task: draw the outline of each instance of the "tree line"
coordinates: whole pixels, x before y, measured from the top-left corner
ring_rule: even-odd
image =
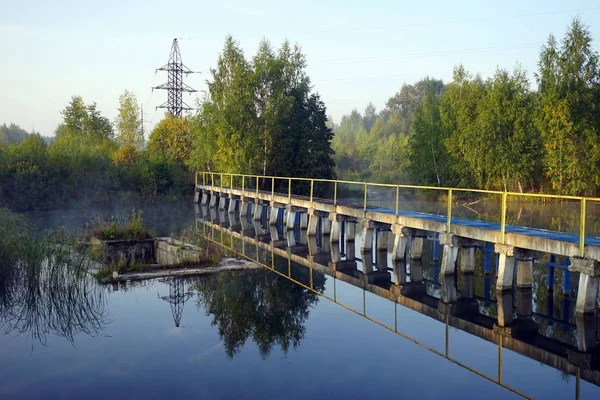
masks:
[[[207,82],[209,90],[194,114],[179,119],[167,114],[151,132],[148,142],[144,141],[138,103],[135,95],[127,91],[120,96],[118,117],[112,121],[102,115],[94,103],[86,104],[80,96],[74,96],[62,112],[62,120],[56,129],[54,140],[49,143],[38,134],[29,134],[16,125],[2,125],[0,132],[9,139],[0,141],[0,203],[21,211],[65,206],[75,202],[84,204],[110,202],[119,199],[145,200],[168,196],[191,196],[193,192],[194,172],[200,170],[271,175],[333,177],[332,142],[333,132],[327,125],[325,106],[317,94],[311,92],[310,80],[306,73],[306,60],[299,47],[285,42],[276,50],[264,39],[255,56],[249,61],[232,37],[228,37],[218,61]]]
[[[597,52],[591,46],[592,38],[586,26],[577,18],[572,21],[560,44],[551,34],[541,50],[535,77],[537,90],[533,89],[525,71],[518,65],[510,72],[500,68],[489,80],[470,73],[462,65],[455,68],[452,81],[445,85],[441,80],[426,78],[412,85],[406,85],[387,102],[385,109],[378,113],[370,104],[362,115],[356,111],[343,117],[335,132],[333,144],[338,175],[348,178],[371,179],[383,181],[408,182],[424,185],[454,186],[515,191],[540,191],[571,195],[597,195],[600,188],[600,74]]]

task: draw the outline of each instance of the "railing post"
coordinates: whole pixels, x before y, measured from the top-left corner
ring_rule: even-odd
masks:
[[[288,201],[291,202],[291,186],[292,182],[291,178],[288,178]]]
[[[399,208],[399,185],[397,185],[396,188],[396,198],[395,211],[395,215],[398,216]]]
[[[275,186],[274,179],[276,178],[272,177],[272,200],[274,200],[274,184]]]
[[[245,189],[245,177],[246,176],[242,175],[242,194],[244,193]]]
[[[230,189],[233,190],[233,174],[231,174],[230,177]]]
[[[215,187],[214,186],[214,173],[211,172],[211,186]]]
[[[334,183],[334,197],[333,202],[334,200],[334,206],[338,205],[337,204],[337,179]]]
[[[223,189],[223,173],[220,174],[220,178],[221,192]]]
[[[367,205],[367,200],[368,184],[369,183],[365,182],[364,187],[364,210],[366,213]]]
[[[506,219],[507,203],[507,192],[503,192],[502,195],[502,201],[501,222],[501,243],[504,244],[505,242]]]
[[[195,187],[199,186],[198,185],[198,171],[196,171],[195,174]]]
[[[585,238],[586,216],[586,198],[582,196],[581,200],[580,221],[580,245],[579,243],[580,249],[579,253],[580,252],[579,256],[583,258],[585,253]]]
[[[450,187],[450,189],[448,189],[447,210],[447,233],[451,233],[451,227],[452,207],[452,195],[453,191]]]
[[[257,176],[256,179],[256,193],[258,196],[259,190],[259,176]]]
[[[312,205],[313,199],[314,182],[314,181],[312,178],[310,181],[311,185],[310,186],[310,202]]]

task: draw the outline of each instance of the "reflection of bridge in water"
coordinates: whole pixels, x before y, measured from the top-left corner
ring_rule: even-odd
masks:
[[[267,224],[266,218],[251,220],[248,216],[240,217],[236,207],[229,212],[211,207],[196,205],[197,228],[203,236],[311,290],[314,270],[333,277],[333,296],[318,294],[374,322],[480,376],[524,397],[528,397],[502,382],[502,355],[505,348],[576,377],[576,398],[579,398],[580,378],[600,386],[600,352],[596,347],[598,342],[597,317],[593,315],[576,315],[574,324],[568,321],[557,321],[553,317],[533,313],[532,288],[518,288],[513,292],[498,292],[495,300],[475,296],[475,273],[445,274],[440,275],[441,283],[424,279],[422,260],[411,258],[407,251],[406,257],[392,259],[392,255],[380,242],[387,241],[384,231],[375,237],[374,253],[364,249],[357,252],[354,242],[354,235],[346,235],[342,229],[339,242],[329,240],[330,232],[322,225],[315,236],[308,234],[301,218],[296,218],[293,229],[289,229],[291,221],[284,227],[281,211],[275,224]],[[424,345],[417,340],[398,331],[396,311],[394,314],[394,326],[390,327],[367,315],[366,292],[394,302],[395,311],[398,304],[437,320],[445,325],[445,352]],[[481,338],[498,346],[498,371],[495,377],[488,376],[450,357],[449,326]],[[356,310],[338,302],[336,287],[338,281],[363,289],[363,310]],[[572,342],[542,335],[537,321],[558,325],[577,339]],[[310,282],[298,282],[292,275],[292,264],[310,268]],[[497,306],[497,318],[488,315],[490,305]],[[287,267],[283,268],[276,258],[287,259]],[[489,276],[484,277],[489,286]]]

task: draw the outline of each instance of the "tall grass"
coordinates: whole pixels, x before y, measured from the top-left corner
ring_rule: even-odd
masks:
[[[130,216],[122,218],[113,216],[109,218],[99,216],[87,225],[88,237],[94,237],[103,240],[127,240],[125,239],[141,240],[148,239],[152,237],[149,231],[144,227],[142,211],[134,208]]]
[[[6,334],[29,335],[32,340],[36,340],[45,344],[49,335],[61,336],[72,342],[77,333],[99,334],[108,321],[104,290],[98,286],[92,276],[88,273],[91,261],[84,255],[74,253],[72,249],[76,240],[63,233],[56,235],[46,234],[32,235],[32,230],[23,218],[3,208],[0,212],[0,327]]]

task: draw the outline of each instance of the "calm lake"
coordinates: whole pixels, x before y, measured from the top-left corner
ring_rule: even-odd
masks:
[[[493,291],[495,275],[485,274],[480,264],[472,280],[477,316],[457,326],[462,317],[453,315],[444,321],[414,309],[423,302],[423,310],[432,308],[450,287],[464,295],[465,284],[461,277],[449,283],[439,276],[433,254],[433,241],[426,242],[422,263],[403,265],[409,283],[422,289],[418,297],[406,295],[406,306],[384,296],[395,287],[395,277],[388,255],[374,254],[369,260],[354,247],[341,248],[342,261],[354,260],[360,270],[372,264],[372,269],[390,274],[390,282],[381,281],[367,290],[352,284],[355,274],[350,272],[347,279],[336,279],[322,271],[304,266],[302,260],[312,258],[327,266],[333,254],[325,241],[317,240],[318,256],[310,256],[301,232],[294,231],[296,246],[288,249],[281,243],[268,249],[272,234],[283,235],[262,224],[215,216],[188,203],[167,203],[143,208],[146,222],[159,235],[168,235],[193,226],[209,239],[264,265],[262,269],[230,272],[184,279],[163,279],[102,286],[94,282],[64,282],[66,295],[60,296],[47,288],[19,288],[16,300],[0,306],[0,351],[3,361],[0,371],[0,399],[155,399],[200,398],[220,399],[337,398],[343,399],[386,398],[452,399],[565,398],[600,399],[600,370],[568,364],[568,352],[577,347],[578,324],[572,311],[575,296],[564,297],[559,289],[549,293],[544,282],[548,269],[536,265],[530,313],[517,316],[519,294],[501,299],[515,316],[538,324],[535,342],[507,340],[502,345],[486,339],[499,308]],[[125,214],[131,212],[130,205],[116,208],[31,214],[29,218],[40,230],[64,225],[72,229],[84,229],[86,221],[98,214]],[[598,332],[598,316],[584,324]],[[248,241],[238,240],[235,232],[243,232],[246,224]],[[476,255],[483,264],[484,254]]]

